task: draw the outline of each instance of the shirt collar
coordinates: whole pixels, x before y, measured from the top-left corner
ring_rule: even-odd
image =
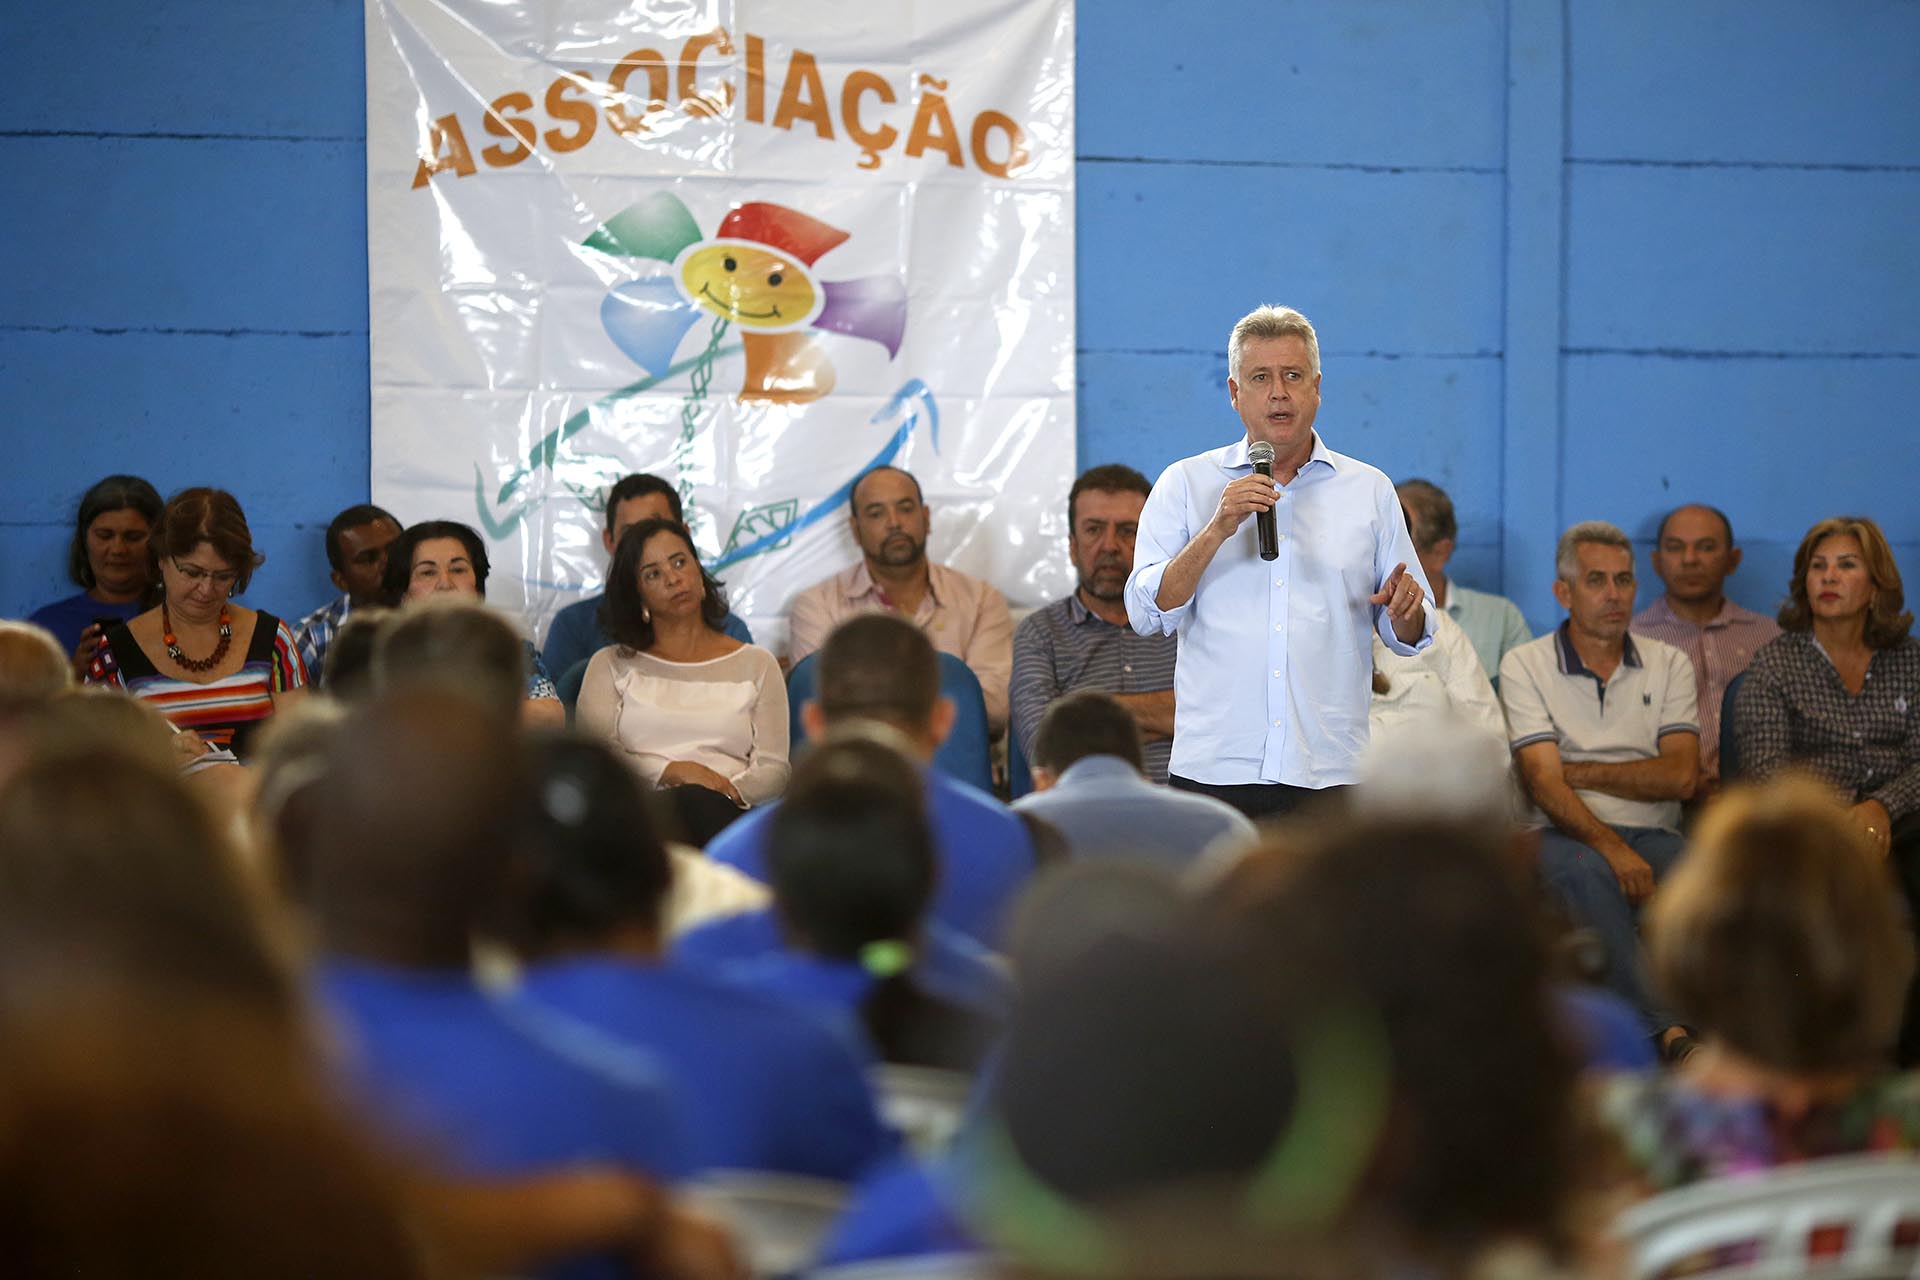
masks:
[[[1119,756],[1103,755],[1085,756],[1075,762],[1057,778],[1056,786],[1123,779],[1141,781],[1139,771]]]
[[[1077,589],[1067,597],[1067,610],[1070,624],[1083,625],[1091,621],[1098,622],[1108,626],[1115,626],[1089,609],[1081,599]]]
[[[1560,672],[1565,675],[1586,675],[1598,680],[1598,675],[1585,666],[1571,641],[1570,619],[1562,622],[1555,633]],[[1642,664],[1632,636],[1630,632],[1623,637],[1623,662],[1626,667],[1639,668]]]
[[[1244,434],[1240,439],[1216,452],[1219,464],[1224,471],[1251,471],[1252,464],[1248,457],[1250,441]],[[1329,470],[1337,470],[1336,455],[1325,446],[1316,429],[1313,433],[1313,446],[1308,461],[1301,469],[1302,474],[1316,463],[1324,464]]]
[[[1661,623],[1687,626],[1705,630],[1729,625],[1736,621],[1738,608],[1730,598],[1723,596],[1722,605],[1714,617],[1702,626],[1682,617],[1672,608],[1664,591],[1647,610]]]
[[[862,601],[869,597],[878,595],[877,586],[873,579],[863,556],[853,567],[844,589],[845,598],[850,601]],[[928,596],[937,607],[942,603],[939,586],[941,566],[928,562]]]

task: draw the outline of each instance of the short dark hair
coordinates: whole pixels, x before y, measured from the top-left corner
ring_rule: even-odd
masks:
[[[375,653],[385,623],[395,616],[391,609],[380,604],[354,608],[342,622],[325,650],[322,669],[319,673],[311,673],[330,696],[345,702],[364,701],[375,693],[374,663]]]
[[[473,699],[507,716],[513,716],[526,695],[529,662],[526,646],[510,622],[478,602],[460,596],[441,597],[388,617],[375,640],[372,668],[376,693],[385,696],[400,688],[439,687]]]
[[[1044,713],[1034,739],[1032,765],[1060,775],[1081,759],[1092,756],[1117,756],[1138,771],[1144,770],[1142,740],[1136,720],[1114,698],[1104,693],[1090,690],[1070,693],[1054,701]]]
[[[1433,482],[1418,477],[1401,482],[1397,487],[1402,503],[1415,518],[1409,532],[1418,548],[1428,549],[1445,540],[1457,539],[1458,529],[1454,506],[1448,494]]]
[[[1150,497],[1152,485],[1142,473],[1123,464],[1104,464],[1089,469],[1076,478],[1069,492],[1068,512],[1070,529],[1075,519],[1078,497],[1086,491],[1127,493],[1131,492]]]
[[[673,485],[660,477],[649,473],[633,473],[622,478],[611,487],[606,498],[604,517],[606,531],[610,534],[614,531],[618,507],[627,500],[658,494],[667,499],[673,520],[684,523],[685,518],[681,497]]]
[[[850,718],[876,719],[896,726],[919,728],[929,723],[940,695],[941,680],[938,655],[930,641],[913,624],[889,613],[865,613],[844,621],[829,634],[816,659],[816,697],[822,714],[829,722]]]
[[[422,542],[437,539],[453,539],[462,543],[474,570],[478,595],[484,599],[491,566],[484,543],[477,531],[464,523],[448,520],[431,520],[417,523],[403,530],[389,547],[383,589],[388,604],[397,606],[404,600],[411,575],[413,556]]]
[[[203,486],[184,489],[170,498],[149,540],[150,556],[157,575],[158,557],[178,558],[205,541],[218,556],[232,564],[237,575],[230,595],[244,593],[254,572],[266,558],[255,550],[244,512],[235,497],[227,491]]]
[[[338,513],[328,525],[325,536],[325,551],[330,567],[337,572],[344,570],[344,555],[340,540],[345,531],[384,519],[394,524],[397,530],[401,523],[388,511],[370,502],[351,506]]]
[[[1672,508],[1663,515],[1657,529],[1655,541],[1656,548],[1663,541],[1665,530],[1672,517],[1683,509],[1694,508],[1705,511],[1717,518],[1722,524],[1725,532],[1726,542],[1729,547],[1736,545],[1729,517],[1720,509],[1705,503],[1695,502],[1688,502]]]
[[[82,497],[77,512],[76,528],[69,550],[68,572],[70,579],[85,590],[96,585],[87,551],[86,540],[90,525],[101,515],[120,510],[132,510],[143,516],[151,529],[159,524],[164,505],[156,489],[143,478],[130,475],[110,475],[92,485]]]
[[[615,642],[634,651],[644,650],[653,643],[654,630],[637,581],[645,544],[658,533],[670,533],[684,542],[698,567],[705,591],[701,607],[702,619],[711,630],[720,631],[729,612],[721,583],[706,570],[688,528],[677,520],[650,518],[629,527],[622,535],[609,570],[605,598],[599,612],[602,627]]]
[[[937,874],[932,835],[926,818],[921,772],[900,753],[872,738],[845,733],[825,739],[800,759],[782,802],[770,815],[765,859],[779,917],[805,947],[829,958],[857,958],[868,944],[885,941],[907,942],[916,936],[933,894]]]
[[[527,742],[528,776],[515,821],[511,872],[499,922],[506,940],[525,955],[537,955],[564,944],[599,945],[627,925],[657,930],[672,881],[671,865],[642,785],[631,768],[603,743],[568,731],[532,735]]]
[[[860,487],[869,476],[885,471],[892,471],[907,477],[913,484],[917,499],[924,505],[924,494],[917,477],[903,468],[889,464],[880,464],[860,473],[849,488],[849,514],[858,514],[857,495]]]

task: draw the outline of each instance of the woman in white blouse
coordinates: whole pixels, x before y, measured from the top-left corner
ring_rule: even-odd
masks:
[[[747,808],[780,796],[789,776],[789,710],[783,678],[773,654],[725,635],[719,627],[728,610],[718,582],[704,571],[684,524],[652,518],[629,528],[622,536],[609,573],[602,623],[616,643],[595,653],[586,670],[575,716],[578,727],[613,744],[647,782],[668,791],[687,840],[701,846]]]

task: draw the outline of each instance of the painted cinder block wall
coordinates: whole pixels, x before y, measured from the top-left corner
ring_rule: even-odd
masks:
[[[1611,518],[1645,543],[1668,505],[1703,498],[1729,510],[1748,555],[1732,594],[1757,609],[1778,602],[1797,538],[1815,518],[1845,510],[1875,515],[1920,583],[1920,508],[1907,495],[1920,469],[1920,4],[1905,0],[1222,0],[1180,14],[1141,0],[1082,0],[1078,12],[1079,458],[1157,471],[1173,458],[1232,438],[1223,343],[1233,318],[1262,299],[1300,306],[1321,328],[1325,371],[1321,428],[1331,443],[1401,476],[1428,475],[1453,492],[1461,517],[1460,580],[1514,594],[1537,627],[1553,621],[1550,557],[1559,528],[1577,519]],[[319,532],[332,512],[369,494],[362,6],[352,0],[154,6],[104,0],[85,19],[46,5],[11,14],[0,50],[0,223],[8,268],[0,279],[0,617],[59,595],[72,506],[87,483],[113,469],[144,473],[163,490],[214,481],[241,495],[268,558],[248,601],[295,616],[329,596]]]

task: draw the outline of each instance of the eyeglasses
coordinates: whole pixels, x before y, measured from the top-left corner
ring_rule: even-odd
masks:
[[[197,584],[203,581],[211,581],[214,586],[222,591],[229,592],[233,589],[239,577],[238,571],[209,571],[200,566],[180,562],[177,558],[173,558],[172,563],[175,570],[191,584]]]

